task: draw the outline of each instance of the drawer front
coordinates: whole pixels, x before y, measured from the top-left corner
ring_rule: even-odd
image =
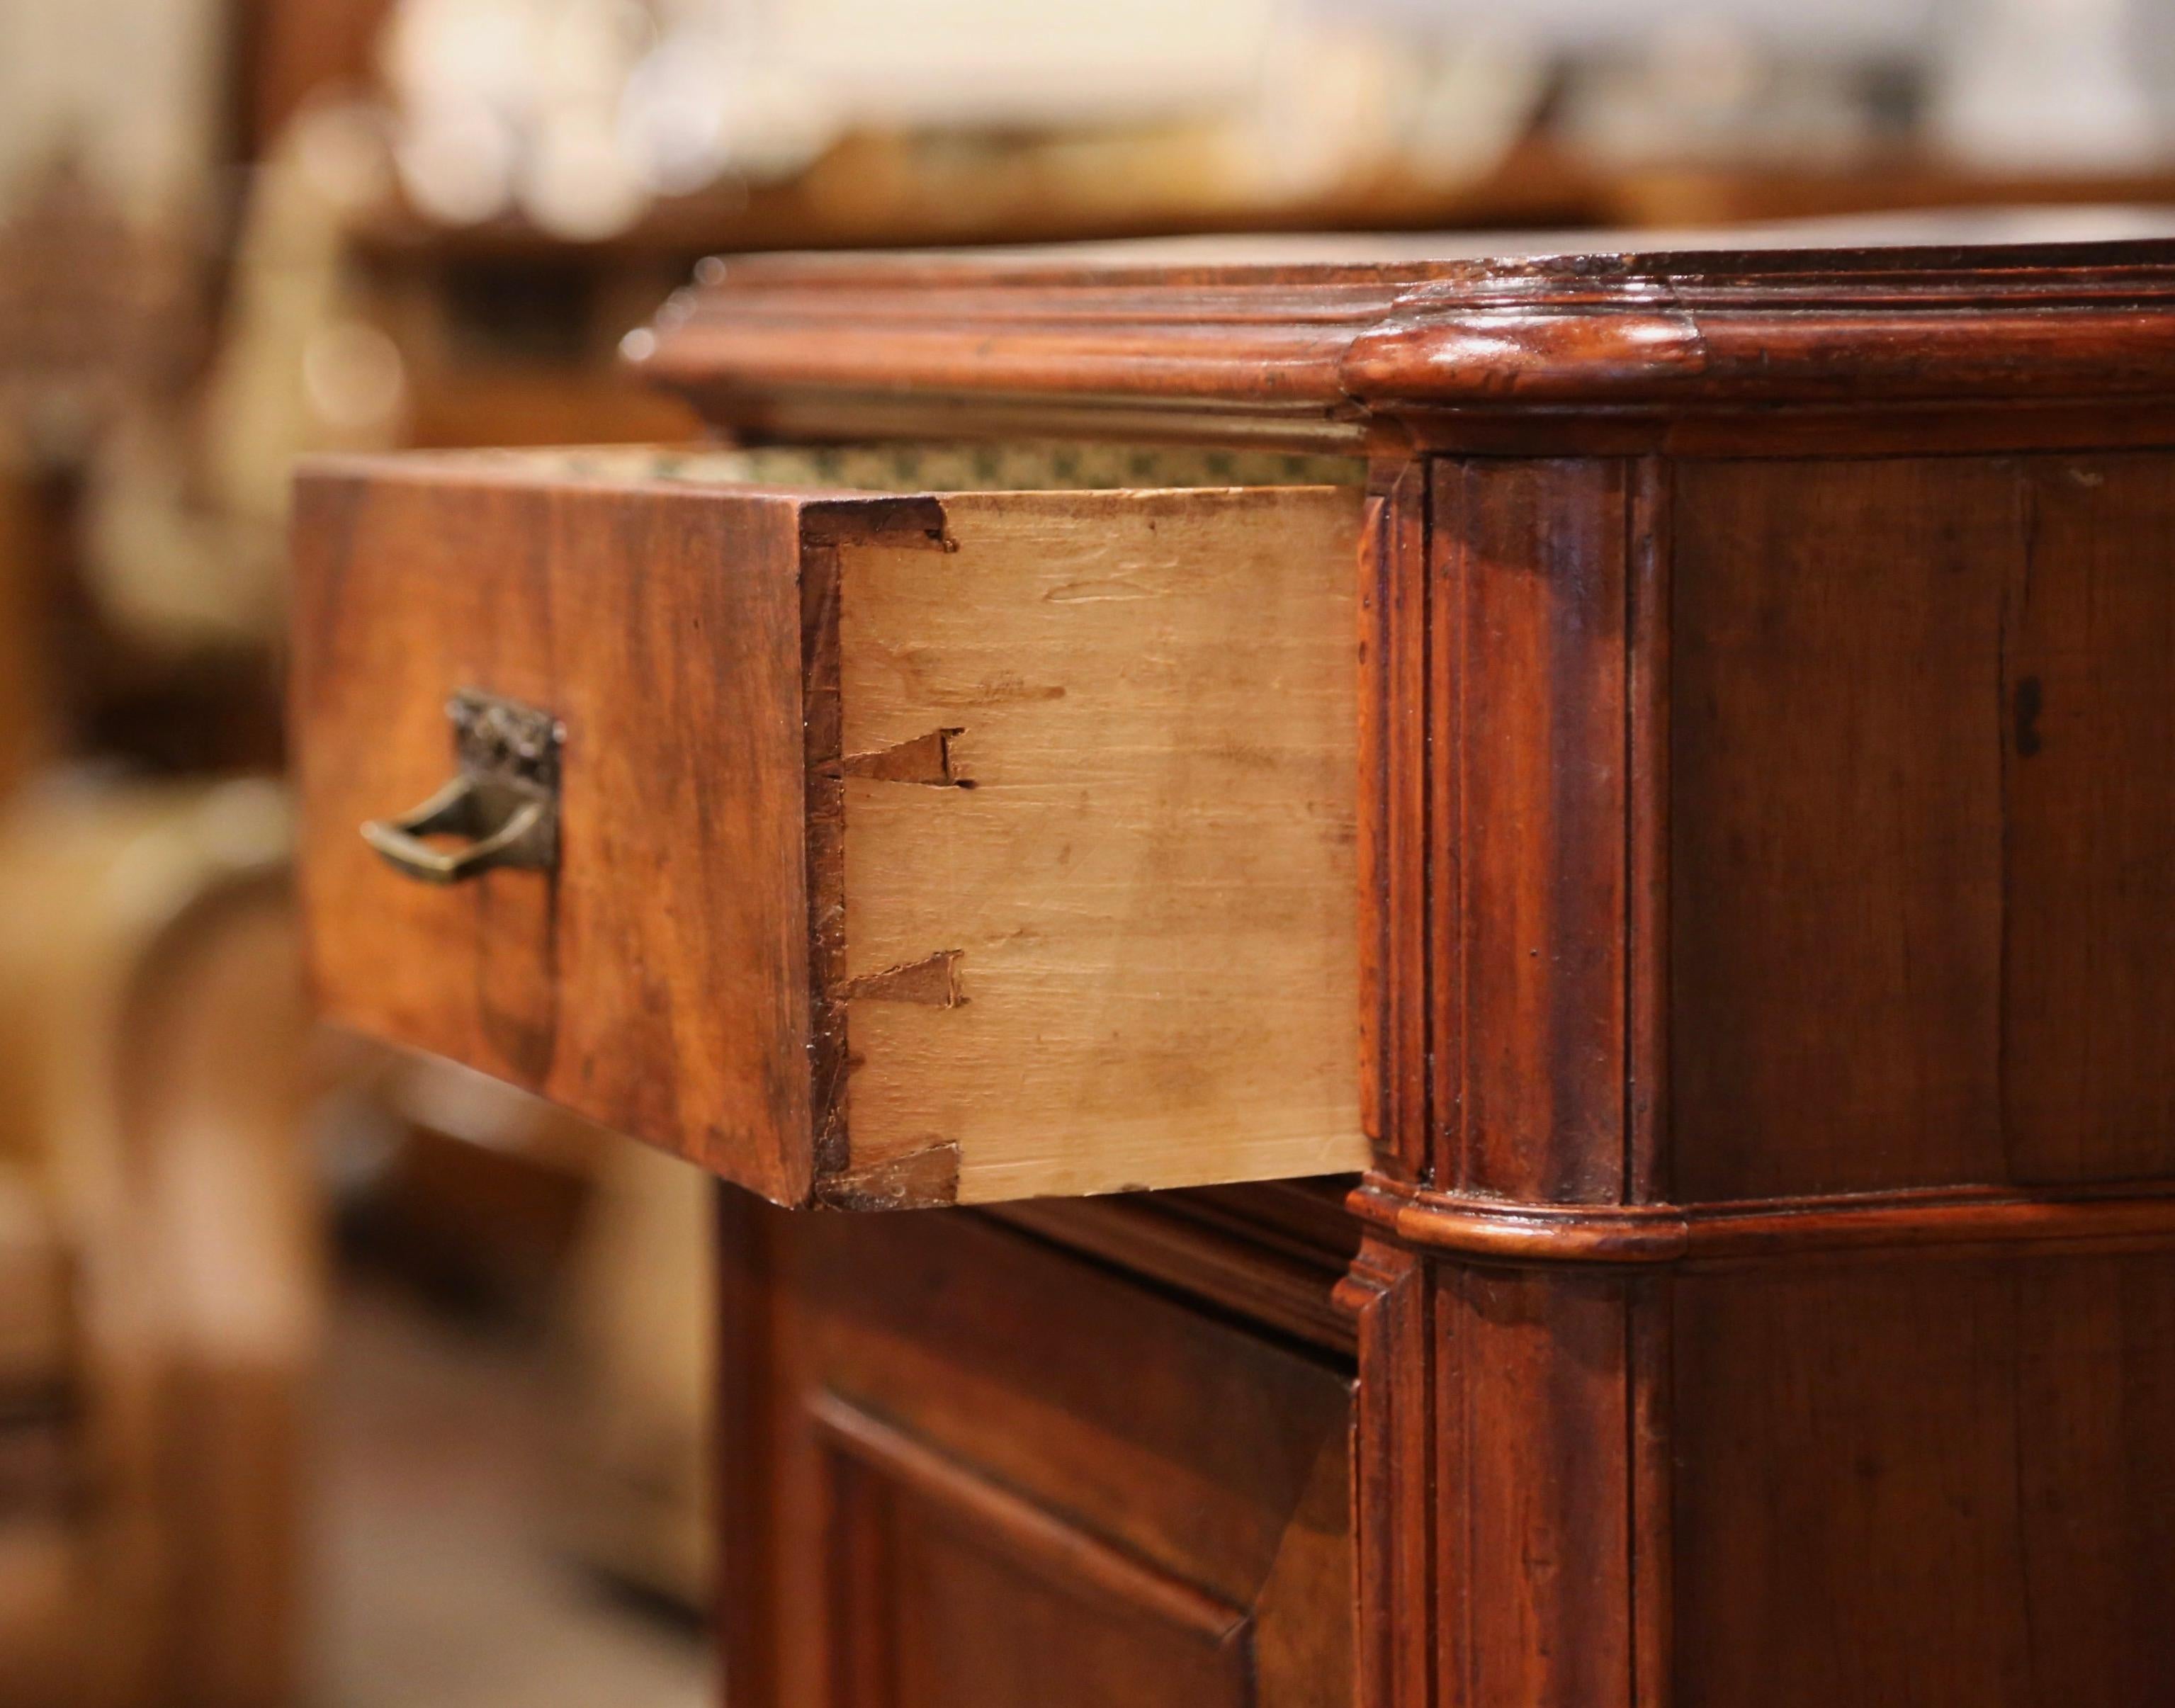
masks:
[[[684,1155],[779,1202],[888,1206],[1292,1176],[1359,1167],[1354,587],[1358,496],[1327,487],[897,496],[817,495],[588,474],[510,459],[388,458],[318,465],[300,484],[294,710],[304,814],[303,884],[317,984],[328,1011],[366,1032],[464,1062]],[[534,859],[443,883],[401,865],[458,852],[459,838],[367,843],[357,827],[407,810],[464,773],[471,791],[442,821],[475,841],[534,800],[545,821],[511,851]],[[541,730],[555,751],[507,756]]]
[[[939,1214],[850,1226],[738,1204],[724,1226],[724,1358],[735,1375],[724,1394],[719,1456],[724,1663],[742,1708],[826,1702],[843,1708],[1340,1708],[1355,1700],[1354,1526],[1349,1374],[976,1218]]]

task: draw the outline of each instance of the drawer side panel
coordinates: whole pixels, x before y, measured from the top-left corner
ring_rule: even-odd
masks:
[[[955,1174],[961,1201],[1316,1174],[1366,1164],[1358,1093],[1356,491],[1299,489],[976,495],[945,499],[953,551],[859,549],[841,553],[839,621],[845,784],[844,867],[850,1168],[862,1179]]]

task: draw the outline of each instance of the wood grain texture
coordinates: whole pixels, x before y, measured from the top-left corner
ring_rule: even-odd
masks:
[[[1433,1700],[1436,1644],[1415,1640],[1415,1630],[1432,1635],[1436,1617],[1438,1546],[1435,1518],[1437,1438],[1433,1376],[1432,1277],[1426,1265],[1410,1252],[1380,1241],[1364,1246],[1336,1295],[1356,1322],[1360,1369],[1354,1431],[1354,1494],[1358,1531],[1359,1708],[1424,1708]]]
[[[1323,487],[1256,491],[953,496],[944,500],[951,551],[859,548],[841,553],[838,624],[844,778],[844,965],[850,1045],[847,1165],[855,1176],[930,1150],[956,1154],[961,1201],[1326,1173],[1367,1161],[1358,1106],[1353,545],[1359,526],[1358,495]],[[860,756],[902,753],[942,731],[951,781],[882,775]]]
[[[1997,1183],[2064,1185],[2166,1178],[2175,1165],[2175,805],[2152,758],[2175,734],[2175,685],[2167,670],[2175,601],[2161,567],[2175,538],[2175,466],[2162,454],[2095,458],[1869,459],[1803,464],[1686,464],[1677,473],[1672,829],[1676,1186],[1686,1201]]]
[[[1338,1303],[1334,1292],[1359,1248],[1359,1224],[1342,1209],[1342,1179],[1184,1191],[1117,1195],[1071,1201],[1028,1200],[984,1207],[984,1212],[1243,1319],[1260,1328],[1348,1358],[1353,1353],[1353,1315]]]
[[[1625,910],[1624,924],[1625,979],[1623,1198],[1630,1203],[1665,1201],[1671,1194],[1668,1012],[1670,957],[1668,818],[1672,673],[1671,587],[1675,485],[1673,464],[1650,456],[1635,460],[1627,469],[1626,546]]]
[[[769,1452],[722,1466],[731,1508],[753,1522],[772,1575],[760,1630],[739,1623],[727,1669],[740,1708],[824,1701],[971,1704],[976,1708],[1192,1700],[1326,1708],[1353,1700],[1349,1377],[1340,1369],[1261,1340],[965,1212],[874,1218],[788,1218],[748,1206],[767,1230],[747,1266],[759,1283],[760,1320],[740,1312],[725,1362],[730,1396],[760,1405]]]
[[[1358,718],[1360,1028],[1363,1123],[1377,1149],[1379,1167],[1409,1178],[1424,1175],[1429,1164],[1429,859],[1456,859],[1455,838],[1429,831],[1429,658],[1432,573],[1428,555],[1429,481],[1424,463],[1399,461],[1376,469],[1363,534],[1360,568],[1360,697]]]
[[[1081,1700],[1241,1707],[1253,1700],[1253,1629],[1249,1612],[1132,1557],[1064,1516],[1016,1494],[831,1393],[811,1400],[811,1421],[827,1452],[833,1629],[860,1635],[848,1652],[854,1664],[834,1676],[832,1700],[844,1708],[933,1708],[1038,1700],[1055,1687]]]
[[[294,703],[304,829],[300,866],[317,992],[334,1017],[514,1081],[614,1127],[669,1146],[777,1199],[805,1199],[811,1179],[799,585],[800,502],[773,496],[459,476],[428,464],[385,463],[313,474],[299,490]],[[473,686],[550,708],[567,728],[558,873],[498,871],[464,886],[436,889],[404,881],[379,863],[355,827],[425,799],[452,773],[445,697]]]
[[[2031,458],[2020,471],[2021,577],[2005,589],[2001,680],[2004,897],[2001,1037],[2004,1159],[2010,1179],[2037,1182],[2166,1178],[2175,1170],[2175,794],[2167,768],[2175,740],[2175,457],[2158,455]]]
[[[1444,1154],[1438,1178],[1511,1197],[1609,1203],[1625,1186],[1628,630],[1626,464],[1614,459],[1474,460],[1440,462],[1434,474],[1435,615],[1431,689],[1435,752],[1433,971],[1437,1118]]]
[[[2087,1703],[2133,1708],[2161,1701],[2175,1667],[2175,1583],[2165,1568],[2175,1540],[2175,1267],[2165,1252],[2097,1260],[1917,1265],[1678,1282],[1675,1401],[1678,1703],[1707,1705],[1968,1702],[2017,1708]]]
[[[2003,841],[1999,677],[2004,599],[2021,551],[2013,474],[1999,463],[1966,458],[1684,464],[1677,470],[1672,751],[1673,1088],[1676,1188],[1689,1201],[2002,1179],[1999,1045]]]
[[[2059,230],[2015,213],[1985,220],[1939,217],[1627,238],[1621,233],[1152,244],[1052,252],[739,258],[667,306],[637,350],[648,376],[690,396],[715,424],[780,433],[968,431],[999,437],[1051,428],[1229,441],[1250,435],[1399,453],[1414,442],[1478,451],[1505,426],[1520,437],[1493,449],[1560,454],[1593,426],[1541,411],[1603,410],[1636,437],[1614,448],[1650,449],[1691,412],[1710,411],[1720,437],[1758,442],[1800,411],[1903,421],[1930,405],[1952,410],[1947,427],[2030,445],[2034,412],[2165,395],[2175,250],[2161,215],[2112,211]]]
[[[1613,1276],[1560,1276],[1450,1266],[1436,1272],[1434,1321],[1437,1429],[1438,1627],[1435,1641],[1440,1700],[1462,1708],[1630,1708],[1634,1680],[1632,1400],[1628,1282]]]
[[[1349,1204],[1369,1233],[1361,1251],[1190,1201],[795,1221],[741,1204],[746,1252],[727,1265],[728,1649],[737,1705],[1237,1700],[1418,1708],[2157,1704],[2169,1674],[2171,1130],[2168,654],[2175,253],[2164,236],[2120,246],[1756,250],[1219,260],[1199,254],[802,258],[737,263],[660,320],[649,366],[726,426],[762,432],[1088,431],[1370,453],[1362,599],[1321,621],[1364,653],[1347,681],[1355,881],[1350,1126],[1386,1154]],[[1008,505],[990,543],[1069,512],[1077,526],[1022,567],[984,548],[984,500],[946,500],[949,555],[802,540],[796,634],[815,844],[809,1035],[838,1020],[812,1141],[829,1202],[895,1204],[968,1190],[982,1143],[1049,1147],[1077,1180],[1076,1132],[1127,1131],[1139,1112],[1079,1079],[1057,1098],[995,1029],[938,1103],[873,1089],[996,1013],[1028,909],[1066,905],[1042,941],[1108,942],[1110,824],[1021,758],[1120,780],[1156,743],[1119,740],[1097,692],[1180,656],[1139,620],[1180,600],[1158,577],[1215,567],[1141,536],[1099,496]],[[1248,859],[1280,857],[1237,753],[1295,708],[1228,708],[1237,645],[1185,655],[1215,740],[1170,811],[1248,825]],[[1041,570],[1068,552],[1098,649],[1088,676],[1002,664],[1055,608]],[[1004,813],[1033,799],[1082,871],[1013,863]],[[860,576],[906,615],[882,648],[856,656]],[[884,887],[860,891],[865,831],[888,825]],[[1159,890],[1147,919],[1175,946],[1195,924]],[[1343,1333],[1321,1319],[1326,1277],[1347,1260]],[[1208,603],[1234,636],[1253,615],[1229,589]],[[540,1030],[507,982],[509,1038]]]
[[[2175,1239],[2175,1195],[2163,1186],[2144,1190],[1961,1187],[1707,1205],[1554,1206],[1424,1190],[1370,1174],[1346,1201],[1353,1215],[1413,1247],[1475,1261],[1544,1266],[1734,1266],[1788,1262],[1810,1255],[1930,1253],[2020,1247],[2069,1251],[2147,1247]]]

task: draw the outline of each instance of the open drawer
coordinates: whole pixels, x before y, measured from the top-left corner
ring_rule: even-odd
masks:
[[[473,453],[317,461],[299,479],[293,709],[302,809],[302,885],[317,991],[332,1017],[523,1086],[788,1205],[907,1206],[1276,1178],[1353,1168],[1367,1160],[1359,1115],[1355,853],[1358,491],[1342,464],[1173,453],[907,450],[895,452]],[[1024,489],[914,496],[914,486],[957,484]]]

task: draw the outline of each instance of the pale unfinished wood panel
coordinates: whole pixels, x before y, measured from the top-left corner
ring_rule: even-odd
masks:
[[[1357,1076],[1356,592],[1351,565],[1361,500],[1351,490],[1291,489],[945,496],[950,551],[855,547],[840,552],[838,614],[843,756],[849,1170],[854,1179],[956,1177],[960,1201],[1310,1174],[1364,1166]]]

